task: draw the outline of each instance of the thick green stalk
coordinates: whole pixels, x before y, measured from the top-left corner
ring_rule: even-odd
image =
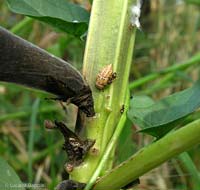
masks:
[[[90,86],[92,89],[95,105],[96,117],[87,119],[86,122],[86,133],[88,138],[93,139],[97,139],[93,150],[85,159],[83,164],[75,169],[71,174],[72,179],[82,182],[88,182],[96,169],[111,138],[120,119],[121,115],[120,110],[125,103],[125,99],[127,91],[129,74],[131,63],[134,43],[135,35],[135,29],[130,27],[130,7],[136,1],[132,0],[94,0],[93,3],[90,23],[85,52],[83,73]],[[113,71],[117,73],[117,77],[111,85],[107,86],[107,88],[101,91],[95,88],[96,77],[101,69],[112,63]],[[109,168],[103,167],[102,173]]]
[[[187,150],[200,143],[200,119],[199,119],[181,128],[174,132],[167,135],[161,139],[144,148],[134,155],[132,157],[115,168],[106,175],[99,179],[99,180],[94,187],[93,190],[103,190],[107,189],[111,190],[115,190],[119,189],[125,185],[126,185],[152,169],[158,166],[169,159]]]
[[[113,150],[122,131],[126,121],[127,117],[127,113],[129,105],[129,97],[130,99],[129,93],[127,93],[126,102],[124,106],[124,112],[123,112],[118,124],[110,141],[108,145],[106,150],[105,151],[99,164],[89,182],[88,182],[86,187],[85,190],[89,190],[94,184],[96,180],[100,174],[103,168],[104,168],[106,163],[108,162],[110,154],[112,153],[112,149]]]

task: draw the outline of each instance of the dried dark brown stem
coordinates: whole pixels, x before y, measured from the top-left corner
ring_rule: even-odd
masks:
[[[67,100],[72,103],[76,105],[84,112],[89,116],[93,116],[94,114],[93,102],[91,90],[79,72],[69,64],[61,59],[57,58],[38,47],[12,34],[6,30],[0,27],[0,81],[10,82],[19,84],[34,88],[40,89],[54,94],[58,96],[61,100],[65,101]]]
[[[55,121],[54,123],[48,120],[45,120],[44,124],[47,129],[58,129],[62,134],[64,136],[65,142],[63,146],[63,148],[66,152],[68,156],[68,163],[66,164],[66,168],[68,172],[70,172],[72,171],[74,167],[79,165],[82,163],[85,156],[93,145],[95,144],[95,140],[91,140],[89,139],[83,140],[76,134],[72,131],[62,122]]]
[[[59,183],[55,189],[58,190],[82,190],[85,186],[87,184],[77,182],[72,180],[66,180],[62,181],[60,184]]]

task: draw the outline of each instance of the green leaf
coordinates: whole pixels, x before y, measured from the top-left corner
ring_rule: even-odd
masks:
[[[65,0],[47,0],[43,1],[39,0],[7,0],[8,4],[10,8],[13,12],[29,16],[46,23],[64,32],[72,34],[76,36],[80,36],[82,35],[87,31],[89,19],[89,13],[83,8],[77,5],[70,3]]]
[[[19,178],[15,172],[7,163],[7,162],[0,157],[0,189],[3,190],[24,190],[23,185]]]
[[[122,162],[126,160],[132,155],[136,152],[137,148],[135,143],[134,142],[132,138],[133,138],[133,134],[132,123],[128,118],[118,140],[118,144],[116,154],[117,152],[117,163],[115,164],[120,164]]]
[[[190,114],[200,107],[200,79],[192,87],[164,98],[154,103],[150,98],[144,97],[134,97],[131,101],[130,105],[130,109],[128,112],[128,116],[131,121],[136,124],[141,128],[140,132],[148,133],[153,136],[160,137],[164,135],[176,126],[180,122],[182,118]]]

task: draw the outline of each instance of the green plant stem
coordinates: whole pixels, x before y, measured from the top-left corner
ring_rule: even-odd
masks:
[[[29,17],[25,17],[23,20],[18,23],[13,27],[12,27],[10,31],[15,34],[18,34],[22,29],[26,28],[27,25],[32,24],[34,20],[33,19]]]
[[[87,118],[85,122],[85,126],[87,138],[93,139],[97,140],[93,148],[96,150],[96,154],[89,153],[86,157],[83,164],[78,167],[76,167],[70,175],[71,178],[77,181],[87,183],[93,175],[99,163],[120,119],[121,114],[120,111],[121,107],[125,104],[126,94],[128,86],[128,81],[132,58],[136,29],[130,27],[130,7],[136,0],[94,0],[93,3],[91,17],[87,39],[87,42],[84,57],[84,61],[83,74],[90,86],[92,90],[95,105],[96,117],[92,118]],[[112,64],[113,71],[117,73],[117,78],[102,91],[96,89],[95,85],[96,77],[101,70],[106,66]],[[111,167],[111,163],[109,160],[109,164],[105,162],[105,166],[101,172],[101,174],[103,173]]]
[[[159,81],[158,82],[154,84],[150,87],[141,92],[142,93],[148,95],[149,95],[156,92],[156,91],[161,90],[166,88],[171,85],[170,80],[171,82],[176,75],[175,73],[170,73],[166,74],[163,78],[159,79]]]
[[[196,167],[190,156],[187,152],[185,152],[181,154],[180,153],[179,158],[184,165],[188,172],[192,175],[191,177],[193,178],[193,182],[195,186],[196,187],[200,187],[200,179],[199,172]]]
[[[163,75],[164,74],[166,74],[174,72],[181,70],[187,69],[189,67],[196,64],[199,64],[200,60],[200,54],[197,54],[188,60],[184,62],[179,64],[175,64],[170,67],[167,68],[162,70],[162,71],[150,74],[144,77],[143,77],[140,79],[134,81],[129,84],[129,89],[131,90],[146,83],[156,79],[157,78]]]
[[[121,164],[99,179],[93,188],[93,190],[103,190],[107,189],[112,190],[117,190],[131,182],[147,172],[163,163],[173,157],[187,150],[200,143],[200,119],[199,119],[179,129],[178,130],[167,135],[161,139],[142,149],[134,155],[129,159]]]
[[[33,179],[32,164],[33,149],[34,143],[34,130],[35,132],[34,128],[36,124],[36,121],[39,108],[40,100],[41,99],[36,99],[33,105],[32,109],[32,113],[30,121],[30,130],[29,134],[28,149],[28,155],[29,159],[28,164],[28,174],[29,182],[32,182]]]
[[[114,147],[115,146],[119,136],[120,136],[121,132],[122,131],[126,121],[127,117],[127,112],[129,105],[129,101],[130,95],[128,92],[127,95],[126,102],[124,106],[125,108],[123,113],[121,117],[113,135],[102,157],[99,164],[90,180],[87,184],[87,185],[84,190],[89,190],[94,184],[96,180],[100,174],[102,170],[109,158],[110,154],[111,154]]]

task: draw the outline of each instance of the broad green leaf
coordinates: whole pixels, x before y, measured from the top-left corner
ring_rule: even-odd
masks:
[[[131,121],[136,124],[141,128],[140,132],[144,132],[152,135],[157,137],[161,137],[173,128],[177,126],[177,124],[182,120],[180,119],[184,117],[195,111],[196,109],[200,107],[200,79],[192,87],[164,98],[156,102],[155,103],[151,100],[146,97],[135,97],[131,100],[130,109],[128,113],[128,116]]]
[[[43,1],[39,0],[7,0],[8,4],[10,8],[13,12],[29,16],[41,21],[42,21],[62,31],[72,34],[76,36],[80,36],[82,35],[87,31],[89,19],[89,13],[83,8],[77,5],[70,3],[65,0],[47,0]]]
[[[24,190],[23,185],[19,178],[13,169],[9,166],[5,160],[0,157],[0,189],[3,190]]]
[[[122,162],[126,160],[132,155],[136,152],[137,148],[136,149],[136,144],[134,142],[132,138],[133,138],[132,122],[129,120],[127,120],[123,129],[120,135],[118,142],[117,151],[116,150],[117,156],[117,163],[115,164],[120,164]]]

